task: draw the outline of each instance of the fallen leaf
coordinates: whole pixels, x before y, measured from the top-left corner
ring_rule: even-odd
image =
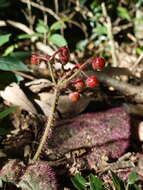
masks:
[[[98,163],[102,156],[106,156],[110,159],[118,159],[121,155],[125,153],[130,144],[130,119],[129,115],[123,107],[119,107],[121,108],[116,108],[110,109],[104,112],[81,114],[81,115],[71,119],[67,119],[57,123],[56,127],[54,129],[53,134],[47,143],[46,147],[53,151],[49,158],[53,159],[57,156],[54,155],[60,155],[60,157],[69,152],[83,148],[87,149],[87,153],[84,158],[88,163],[90,168],[93,168],[96,163]]]
[[[59,111],[63,118],[71,117],[77,115],[83,111],[84,111],[87,106],[91,100],[91,99],[92,98],[88,97],[81,96],[80,100],[76,102],[73,102],[69,100],[69,96],[67,95],[61,95],[59,98],[57,110]],[[42,92],[44,93],[40,93],[39,92],[40,100],[35,99],[35,101],[41,108],[45,115],[49,115],[51,106],[53,100],[53,96],[52,94],[47,92]]]
[[[0,91],[0,94],[3,99],[12,104],[18,106],[20,106],[20,108],[25,110],[34,114],[37,114],[37,112],[34,106],[33,105],[26,96],[25,94],[19,86],[19,85],[15,83],[11,83],[10,85],[6,87],[3,91]]]

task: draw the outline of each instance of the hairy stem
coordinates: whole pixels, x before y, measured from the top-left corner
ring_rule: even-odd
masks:
[[[59,92],[58,94],[59,90],[56,88],[55,87],[55,91],[53,95],[53,102],[51,108],[51,112],[49,116],[48,121],[46,125],[46,127],[43,135],[40,141],[39,147],[38,148],[33,158],[34,162],[35,161],[38,159],[43,148],[49,134],[51,127],[53,127],[54,118],[57,104],[58,102],[59,96]]]
[[[52,73],[54,73],[51,65],[53,60],[48,61],[50,60],[47,61],[49,70],[51,75],[52,81],[54,84],[55,86],[56,84],[56,80],[55,82],[54,74]]]

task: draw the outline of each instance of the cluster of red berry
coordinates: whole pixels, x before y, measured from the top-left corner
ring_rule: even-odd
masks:
[[[76,78],[73,82],[72,80],[72,84],[76,90],[77,91],[74,91],[70,92],[69,97],[70,100],[74,102],[78,101],[80,98],[80,92],[86,87],[92,88],[96,87],[99,83],[98,78],[97,80],[96,76],[88,76],[88,75],[84,73],[83,69],[82,68],[81,74],[85,75],[84,76],[84,78]],[[39,64],[41,59],[45,60],[46,61],[50,61],[48,60],[53,59],[54,60],[56,55],[58,55],[58,61],[63,65],[67,64],[68,63],[70,59],[70,55],[69,50],[68,48],[64,46],[65,47],[61,47],[51,56],[35,55],[37,54],[32,55],[31,59],[31,63],[34,64]],[[101,70],[105,65],[105,61],[104,59],[99,57],[94,57],[96,58],[92,58],[87,61],[88,65],[90,64],[91,65],[93,70]],[[81,68],[84,64],[84,63],[82,64],[75,64],[77,65],[73,68],[77,70]]]
[[[82,75],[83,73],[86,78],[85,80],[81,78],[79,78],[74,81],[73,82],[74,86],[77,91],[70,93],[69,96],[70,100],[74,102],[78,101],[80,98],[80,94],[79,92],[83,90],[86,86],[92,88],[96,87],[97,85],[98,87],[99,82],[97,78],[95,77],[97,76],[87,76],[82,70]],[[105,60],[103,58],[97,57],[95,58],[91,58],[88,63],[92,65],[93,70],[102,70],[100,69],[104,68],[105,64]],[[79,68],[83,65],[80,64],[77,64],[76,67]]]
[[[52,56],[48,55],[42,56],[44,55],[33,54],[31,57],[31,63],[36,65],[40,64],[40,60],[50,61],[48,60],[53,59],[54,59],[57,54],[58,54],[59,58],[59,62],[63,64],[65,64],[69,62],[70,55],[69,50],[67,47],[63,46],[64,47],[60,47]]]

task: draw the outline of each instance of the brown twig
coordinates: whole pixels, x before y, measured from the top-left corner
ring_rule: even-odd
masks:
[[[55,10],[56,14],[60,13],[59,12],[59,7],[58,0],[54,0]]]
[[[31,80],[35,80],[36,78],[27,74],[26,74],[22,72],[13,70],[12,72],[19,75],[23,77]]]
[[[7,26],[9,24],[12,26],[21,30],[28,34],[30,34],[30,35],[34,33],[34,31],[32,30],[24,24],[22,24],[22,23],[11,20],[5,20],[7,21],[1,20],[0,21],[0,27]]]
[[[113,63],[112,65],[115,67],[117,67],[117,59],[116,52],[115,43],[112,31],[112,25],[110,17],[108,15],[107,10],[105,4],[106,3],[102,3],[101,5],[103,14],[105,18],[106,22],[104,23],[106,24],[108,37],[111,45],[111,51]]]
[[[56,13],[55,15],[55,11],[54,13],[51,9],[41,5],[32,1],[30,1],[31,6],[32,6],[42,11],[44,11],[53,16],[56,20],[60,20],[60,18]],[[29,0],[19,0],[23,3],[26,3],[27,5],[28,1]]]
[[[133,65],[132,68],[133,69],[135,69],[139,63],[140,63],[143,58],[143,53],[142,53]]]
[[[30,29],[33,30],[33,20],[32,11],[31,7],[30,0],[27,1],[28,15],[28,20]]]
[[[117,34],[123,30],[125,30],[131,27],[133,27],[133,23],[128,23],[126,24],[120,25],[113,27],[113,33],[114,35]]]
[[[108,85],[109,86],[111,86],[118,90],[124,94],[128,96],[132,96],[133,100],[137,102],[138,103],[143,103],[143,85],[137,86],[132,85],[118,80],[108,76],[108,75],[101,71],[102,72],[95,72],[95,74],[100,81]]]
[[[21,23],[11,20],[5,20],[7,21],[1,20],[0,21],[0,27],[7,26],[9,24],[14,27],[19,29],[20,30],[21,30],[26,33],[30,35],[34,34],[34,31],[29,28],[25,25]],[[47,46],[39,41],[36,42],[37,49],[45,53],[46,54],[52,54],[53,52],[53,50],[48,46]],[[32,38],[32,42],[33,42],[38,38],[35,36],[33,37]]]

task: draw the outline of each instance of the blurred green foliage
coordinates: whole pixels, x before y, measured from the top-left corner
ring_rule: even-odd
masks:
[[[11,106],[13,107],[8,108],[5,110],[1,112],[0,113],[0,121],[6,117],[17,109],[17,106]],[[10,133],[10,131],[7,127],[5,128],[1,126],[0,129],[0,136],[5,135]]]
[[[96,175],[91,174],[89,175],[87,179],[86,179],[83,177],[78,173],[73,177],[71,179],[72,183],[74,187],[78,190],[107,190],[107,188],[105,186],[107,186],[107,184],[105,185],[105,183],[100,179],[95,176]],[[113,189],[118,190],[141,190],[141,188],[136,184],[135,184],[139,179],[139,177],[137,173],[133,171],[129,176],[129,177],[126,183],[113,172],[111,170],[111,176],[113,183]]]
[[[97,49],[100,45],[105,43],[108,41],[107,28],[105,22],[101,5],[102,2],[106,3],[107,11],[112,21],[113,27],[118,27],[124,24],[133,23],[132,27],[132,31],[134,31],[134,24],[136,17],[136,9],[140,8],[141,9],[143,5],[143,0],[138,0],[134,1],[128,0],[124,1],[114,0],[107,0],[106,2],[101,0],[75,0],[75,2],[65,0],[61,2],[62,1],[57,1],[58,3],[59,19],[57,20],[50,14],[43,12],[31,5],[30,11],[27,4],[18,1],[0,0],[0,7],[2,7],[1,13],[2,17],[8,19],[13,20],[13,18],[18,22],[23,24],[30,28],[31,28],[30,24],[32,23],[33,34],[24,33],[17,28],[14,29],[15,32],[11,31],[9,34],[9,26],[1,28],[0,33],[0,37],[1,55],[7,56],[16,51],[20,48],[19,44],[23,43],[28,40],[35,38],[35,42],[38,40],[42,41],[42,42],[52,46],[58,46],[68,45],[72,48],[76,48],[77,51],[85,51],[87,47],[90,42],[94,44],[93,48]],[[55,6],[54,1],[36,0],[35,3],[39,4],[39,8],[42,4],[42,6],[47,7],[55,13]],[[101,54],[107,53],[110,49],[107,47],[98,52]],[[11,9],[15,7],[19,6],[18,10],[12,12]],[[120,38],[120,33],[115,34],[116,39]],[[81,22],[85,26],[85,30],[80,26]],[[29,47],[30,52],[33,41]],[[84,37],[80,34],[87,33]],[[78,27],[78,31],[76,34],[75,32]],[[48,18],[45,20],[45,16]],[[129,27],[129,33],[131,30]],[[143,19],[140,20],[143,22]],[[80,9],[78,7],[79,5]]]

